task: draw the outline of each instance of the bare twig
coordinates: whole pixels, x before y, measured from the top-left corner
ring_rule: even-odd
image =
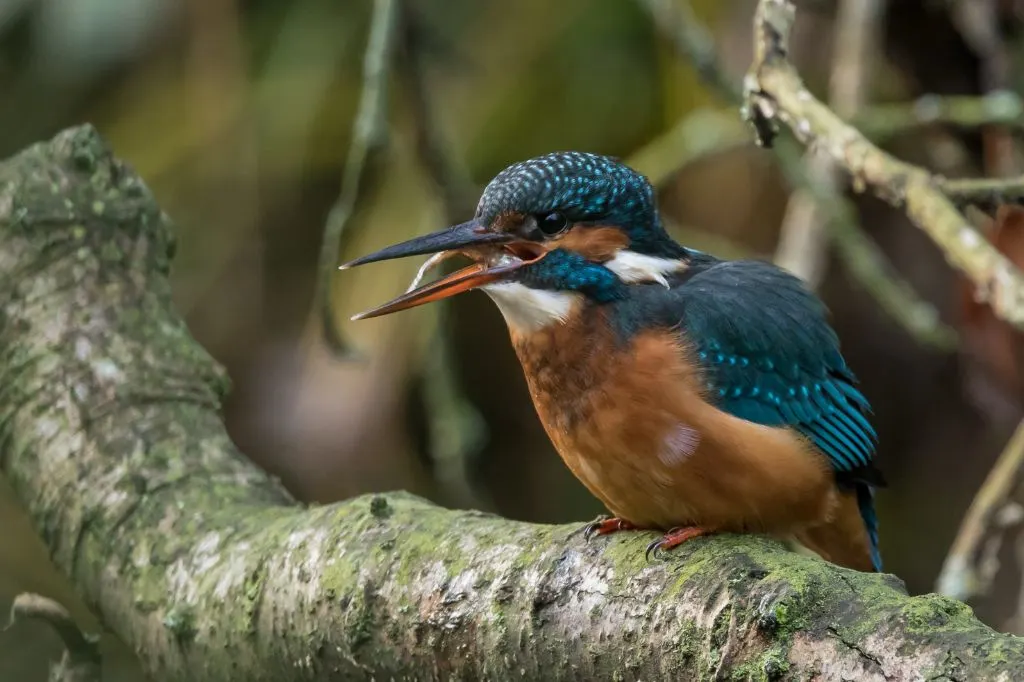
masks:
[[[443,301],[434,310],[433,333],[426,351],[423,386],[430,431],[430,452],[438,479],[459,507],[486,508],[480,492],[470,482],[469,462],[482,443],[485,428],[483,419],[461,390],[451,354],[450,329],[446,322],[449,302]],[[452,224],[458,216],[472,212],[474,188],[466,171],[451,154],[436,122],[427,88],[421,30],[406,0],[398,0],[401,4],[401,58],[398,63],[413,120],[419,159],[434,182],[442,199],[444,222]]]
[[[845,107],[840,101],[841,117],[852,117],[852,124],[870,139],[881,142],[899,134],[927,125],[946,125],[973,129],[994,123],[1024,128],[1024,103],[1015,92],[996,89],[982,96],[951,96],[925,95],[909,103],[871,104],[856,102],[856,106]],[[727,102],[741,102],[743,97],[742,89],[724,70],[716,53],[712,33],[698,21],[689,3],[684,0],[637,0],[651,16],[657,29],[671,41],[677,52],[693,64],[702,78]],[[666,175],[697,158],[733,148],[736,143],[729,122],[716,121],[713,125],[719,129],[718,145],[694,141],[681,134],[696,126],[685,118],[674,129],[646,147],[653,154],[655,145],[663,143],[678,151],[680,157],[674,168],[666,163]],[[884,7],[883,0],[851,1],[844,2],[840,25],[866,21],[873,24],[880,20]],[[867,54],[876,47],[872,30],[862,30],[849,33],[838,31],[841,42],[836,57]],[[840,68],[838,63],[833,75],[833,91],[844,98],[856,89],[856,82],[864,78],[866,69],[860,67]],[[711,122],[702,118],[701,126],[713,130]],[[694,145],[696,156],[691,157],[690,144]],[[666,152],[663,164],[673,156]]]
[[[775,148],[777,162],[792,186],[810,190],[824,212],[828,228],[833,236],[840,256],[869,293],[874,296],[885,311],[910,334],[921,343],[949,349],[956,344],[956,332],[942,323],[934,306],[919,297],[909,284],[897,276],[880,249],[860,231],[852,205],[832,187],[824,186],[803,166],[798,144],[783,138]],[[739,103],[743,100],[741,90],[723,70],[707,30],[700,26],[688,3],[663,0],[639,0],[645,9],[650,13],[658,30],[670,38],[681,55],[701,66],[700,73],[727,101]],[[691,152],[686,146],[678,146],[682,161],[689,160]],[[730,144],[728,135],[723,135],[722,149]],[[662,170],[666,178],[672,171]],[[644,158],[651,154],[647,147]]]
[[[997,566],[989,562],[980,561],[981,546],[998,511],[1006,502],[1018,480],[1018,476],[1024,462],[1024,422],[1022,420],[972,502],[948,554],[937,582],[937,590],[942,594],[962,600],[981,594],[985,594],[992,584]]]
[[[687,57],[696,69],[703,80],[715,89],[726,102],[738,101],[742,94],[738,84],[726,72],[722,67],[716,51],[713,36],[698,20],[688,1],[658,0],[638,0],[639,4],[650,14],[658,30],[670,40],[678,53]]]
[[[332,351],[341,356],[348,356],[352,352],[340,333],[335,315],[331,285],[335,273],[345,228],[353,213],[362,189],[365,185],[367,173],[374,160],[386,148],[388,136],[387,89],[389,70],[393,56],[398,15],[397,0],[374,0],[373,16],[363,64],[363,89],[357,113],[353,125],[352,136],[343,174],[340,192],[327,217],[318,265],[316,301],[320,313],[325,340]]]
[[[53,627],[63,642],[65,649],[60,662],[52,665],[48,679],[52,682],[101,682],[101,658],[98,646],[99,639],[97,635],[85,634],[77,626],[69,613],[63,606],[51,599],[37,594],[24,593],[17,596],[12,604],[8,629],[23,619],[38,619],[46,622]]]
[[[641,171],[655,187],[661,187],[674,175],[687,166],[709,156],[724,153],[750,145],[749,132],[740,118],[731,112],[707,109],[697,109],[681,119],[668,131],[652,140],[631,155],[627,161],[628,165]]]
[[[790,27],[795,17],[795,9],[789,0],[760,0],[755,25],[755,61],[746,79],[748,102],[747,113],[762,144],[771,144],[778,121],[787,125],[802,142],[819,146],[851,174],[855,182],[871,188],[882,198],[895,206],[905,209],[911,221],[927,233],[943,251],[951,264],[964,272],[986,296],[997,315],[1019,329],[1024,329],[1024,280],[1019,269],[987,242],[943,193],[931,174],[920,168],[896,159],[873,145],[859,132],[845,123],[809,92],[787,58]]]
[[[401,53],[398,65],[413,116],[418,157],[427,170],[441,197],[446,219],[450,220],[472,210],[474,205],[475,189],[466,169],[448,150],[448,146],[437,123],[430,99],[425,62],[426,50],[423,37],[429,34],[421,26],[408,0],[398,0],[400,4],[400,19]]]
[[[925,95],[910,103],[865,104],[850,120],[866,137],[877,143],[882,143],[897,135],[930,125],[944,125],[967,128],[975,128],[994,123],[1024,127],[1024,104],[1016,93],[998,91],[979,97]],[[656,187],[686,166],[712,156],[729,152],[751,144],[748,129],[734,109],[700,108],[684,116],[668,131],[652,140],[630,156],[629,165],[644,169],[644,173]],[[1020,179],[1022,190],[1024,194],[1024,179]]]
[[[880,141],[919,127],[933,125],[944,125],[962,128],[977,128],[993,124],[1002,124],[1016,128],[1024,127],[1024,104],[1018,94],[1004,90],[995,90],[981,96],[950,96],[924,95],[909,103],[874,104],[863,108],[851,120],[851,124],[873,140]]]
[[[981,60],[981,85],[985,92],[999,91],[1008,88],[1011,62],[1008,49],[1001,30],[998,4],[1000,0],[951,0],[951,17],[965,41]],[[989,175],[1003,176],[1019,172],[1014,138],[1006,126],[989,124],[983,132],[985,173]]]
[[[883,143],[896,136],[928,125],[944,125],[975,129],[995,122],[1024,128],[1024,103],[1015,92],[997,91],[980,97],[924,95],[909,103],[865,104],[850,120],[852,126],[876,143]],[[682,117],[670,130],[654,139],[632,155],[630,163],[645,166],[645,175],[657,187],[683,167],[713,155],[726,153],[750,144],[748,128],[733,110],[700,108]],[[1024,187],[1024,177],[1018,182]]]
[[[870,239],[858,225],[855,207],[834,184],[813,175],[811,169],[800,163],[798,154],[788,144],[785,149],[777,149],[778,156],[792,156],[791,162],[780,164],[792,186],[804,187],[823,211],[838,256],[854,278],[875,300],[884,311],[917,341],[940,350],[954,350],[960,341],[956,329],[942,322],[939,312],[934,305],[918,296],[911,285],[896,272],[876,242]]]
[[[1021,203],[1024,199],[1024,175],[1008,178],[976,178],[956,179],[936,178],[937,186],[953,201],[959,204],[975,204],[990,209],[1000,204],[1009,203]]]
[[[841,0],[834,33],[836,42],[830,85],[830,104],[838,115],[845,118],[853,117],[865,101],[884,14],[885,0]],[[792,194],[787,206],[774,259],[777,264],[805,280],[810,288],[817,289],[826,275],[828,248],[828,239],[826,219],[820,202],[805,188]],[[819,179],[820,184],[837,187],[840,181],[840,173],[833,160],[823,151],[811,149],[805,157],[810,176]],[[857,229],[847,225],[840,228],[849,243]],[[867,240],[857,240],[861,248]]]
[[[999,29],[998,0],[950,0],[952,20],[967,44],[982,60],[982,83],[986,91],[1005,86],[1009,69],[1009,60],[1004,42]]]

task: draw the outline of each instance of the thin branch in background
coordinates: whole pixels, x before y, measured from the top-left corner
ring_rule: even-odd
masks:
[[[835,185],[813,175],[803,162],[802,155],[796,145],[787,144],[775,150],[779,165],[790,186],[803,188],[819,207],[830,228],[830,235],[837,246],[837,254],[850,273],[892,319],[896,321],[916,340],[930,347],[946,351],[955,349],[959,342],[957,330],[942,322],[936,307],[916,294],[912,286],[896,273],[877,244],[858,228],[856,209]],[[749,132],[740,119],[722,111],[701,109],[683,118],[668,132],[653,140],[631,156],[627,163],[645,174],[656,187],[661,187],[676,173],[686,166],[714,154],[725,153],[749,144]],[[729,239],[694,232],[689,239],[702,239],[709,244],[701,250],[711,250],[731,258],[755,257],[750,251]]]
[[[834,31],[835,43],[830,84],[830,104],[839,117],[851,118],[863,107],[869,88],[874,56],[877,51],[885,12],[885,0],[841,0]],[[783,220],[774,260],[777,264],[803,279],[813,291],[819,287],[827,272],[829,242],[825,215],[820,203],[805,187],[791,194]],[[804,157],[810,177],[817,178],[822,185],[838,187],[841,180],[839,169],[827,153],[821,150],[811,150]],[[847,225],[840,228],[846,240],[837,246],[850,245],[853,230]],[[860,239],[860,248],[867,239]]]
[[[481,509],[486,508],[481,492],[472,485],[468,464],[484,442],[485,422],[461,389],[451,353],[450,327],[447,323],[448,301],[443,301],[434,308],[433,330],[428,345],[421,379],[430,434],[429,450],[435,469],[435,475],[445,491],[454,497],[453,505]],[[460,215],[473,211],[474,188],[465,169],[450,152],[435,119],[426,81],[425,57],[428,46],[421,41],[424,33],[408,2],[400,0],[400,46],[399,71],[412,115],[418,157],[436,186],[442,201],[444,221],[452,225]]]
[[[1009,85],[1011,60],[1000,24],[998,0],[952,0],[950,11],[952,21],[964,40],[981,60],[981,84],[984,92],[994,92],[1006,89]],[[1018,156],[1013,136],[1006,126],[992,124],[983,129],[985,171],[987,175],[1004,176],[1019,172]]]
[[[100,637],[83,633],[75,623],[70,614],[62,605],[44,596],[28,593],[22,593],[16,597],[12,605],[9,623],[5,630],[26,619],[37,619],[47,622],[57,633],[64,644],[65,650],[60,661],[52,665],[48,678],[52,682],[101,682],[101,657],[98,645]]]
[[[340,192],[327,217],[319,259],[315,304],[320,312],[324,338],[331,351],[342,357],[351,357],[352,351],[340,333],[333,304],[332,283],[338,262],[344,231],[355,210],[361,192],[368,183],[369,172],[377,159],[386,148],[389,136],[388,111],[388,79],[394,52],[398,15],[397,0],[375,0],[370,30],[363,65],[363,89],[353,125],[351,141],[343,173]]]
[[[401,4],[400,25],[400,55],[398,65],[407,97],[407,103],[412,112],[416,138],[416,148],[419,159],[429,174],[441,198],[446,220],[450,221],[460,215],[473,210],[475,202],[475,188],[465,167],[449,151],[449,144],[445,141],[431,105],[427,77],[426,60],[431,51],[447,55],[452,52],[437,44],[437,37],[428,43],[426,38],[434,34],[422,27],[422,20],[412,8],[408,0],[398,0]]]
[[[643,174],[656,189],[660,189],[685,168],[711,156],[741,149],[750,145],[749,133],[744,123],[732,110],[702,108],[694,110],[674,124],[672,128],[631,154],[625,163]],[[750,248],[728,237],[709,231],[679,225],[664,217],[667,229],[679,239],[700,250],[714,253],[731,259],[759,257]]]
[[[1024,420],[1022,420],[974,498],[945,560],[937,584],[937,591],[964,600],[989,592],[1000,569],[999,556],[1004,544],[1012,535],[1011,527],[1019,525],[1022,511],[1019,501],[1013,499],[1013,491],[1020,485],[1024,458]],[[987,175],[1004,176],[1020,173],[1017,144],[1012,129],[1021,127],[1024,109],[1018,96],[1006,90],[1010,81],[1010,59],[1003,39],[995,0],[957,0],[951,9],[954,21],[964,38],[981,58],[981,81],[990,105],[988,113],[1000,112],[1006,118],[995,120],[983,128],[984,166]],[[1024,196],[1024,178],[940,181],[940,185],[950,197],[982,199],[993,209],[1015,193],[1014,202]],[[1024,610],[1024,590],[1020,590],[1013,628],[1019,631]],[[1024,544],[1018,544],[1018,553]]]
[[[1024,104],[1018,94],[1007,90],[995,90],[980,96],[952,96],[924,95],[909,103],[874,104],[859,111],[851,120],[852,125],[874,140],[882,140],[916,128],[933,125],[943,125],[961,128],[979,128],[989,125],[1000,124],[1019,129],[1024,127]]]
[[[935,178],[936,186],[956,203],[961,205],[972,204],[988,209],[992,209],[1000,204],[1024,202],[1024,175],[1010,178],[973,178],[957,179]]]
[[[824,178],[813,175],[813,169],[803,164],[801,155],[790,144],[776,150],[779,156],[788,159],[780,165],[791,186],[803,187],[821,209],[838,257],[852,276],[875,300],[878,305],[913,338],[924,345],[943,351],[952,351],[959,345],[959,336],[956,329],[942,322],[938,309],[931,303],[920,297],[910,284],[897,273],[877,243],[868,237],[859,226],[855,206],[833,183]]]
[[[965,128],[978,128],[989,124],[998,123],[1024,128],[1024,103],[1016,93],[999,91],[980,96],[949,96],[925,95],[910,103],[865,104],[852,118],[850,123],[875,143],[883,143],[898,135],[932,125],[943,125]],[[748,127],[735,109],[718,109],[706,107],[697,109],[684,116],[668,130],[631,155],[629,165],[641,169],[656,188],[685,167],[715,155],[727,153],[751,145]]]
[[[750,146],[749,132],[742,120],[733,110],[724,111],[707,108],[695,109],[674,124],[670,130],[652,140],[631,155],[626,164],[643,173],[656,189],[661,187],[685,167],[711,156]]]
[[[932,238],[952,265],[962,271],[985,296],[997,316],[1019,329],[1024,329],[1024,274],[989,243],[944,194],[928,171],[893,157],[870,143],[860,132],[846,124],[809,92],[787,57],[789,33],[796,10],[788,0],[760,0],[755,21],[755,60],[745,81],[748,92],[747,113],[763,145],[772,143],[772,132],[780,122],[788,126],[802,143],[819,145],[848,171],[856,184],[871,188],[884,200],[905,210],[910,220]]]
[[[1007,90],[994,90],[979,96],[969,96],[925,94],[912,101],[868,105],[848,122],[876,144],[881,144],[898,135],[915,132],[927,134],[925,150],[937,171],[966,164],[969,153],[955,135],[957,129],[980,130],[987,142],[992,137],[991,132],[996,130],[1014,144],[1014,134],[1024,128],[1024,103],[1019,95]],[[986,164],[986,175],[991,173],[990,164]]]
[[[834,189],[827,192],[804,167],[799,144],[782,138],[775,148],[775,157],[791,186],[810,190],[825,213],[826,224],[835,241],[839,255],[867,292],[876,298],[882,308],[915,339],[927,345],[948,349],[956,345],[956,331],[942,323],[936,308],[920,297],[909,283],[897,276],[881,249],[860,231],[852,205]],[[680,55],[698,65],[700,74],[727,101],[738,104],[743,101],[741,89],[726,73],[716,54],[710,32],[700,24],[688,3],[665,0],[637,0],[651,15],[657,29],[672,41]],[[649,148],[645,148],[645,159],[654,154]],[[690,158],[684,154],[681,158],[685,161]]]
[[[741,100],[742,92],[738,84],[728,74],[722,66],[718,56],[713,35],[700,21],[687,0],[638,0],[639,4],[649,13],[656,27],[673,45],[677,53],[687,58],[697,71],[703,81],[709,85],[726,101],[731,103]]]
[[[980,57],[982,64],[981,80],[983,88],[988,91],[1004,87],[1008,79],[1010,62],[1000,30],[999,21],[998,0],[950,0],[951,17],[954,25],[970,48]]]
[[[999,516],[999,511],[1007,504],[1024,465],[1024,420],[1022,420],[976,495],[961,524],[956,537],[944,562],[937,584],[937,592],[963,601],[988,592],[999,566],[993,561],[984,561],[984,555],[995,553],[996,547],[982,553],[982,543],[988,536],[997,540],[1001,534],[991,532]]]

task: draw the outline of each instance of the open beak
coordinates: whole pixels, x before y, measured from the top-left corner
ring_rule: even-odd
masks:
[[[384,315],[446,298],[498,281],[518,269],[543,257],[546,251],[538,245],[521,240],[513,235],[486,230],[474,220],[393,245],[341,265],[340,270],[364,264],[416,255],[436,254],[428,263],[434,264],[450,256],[461,254],[476,260],[474,264],[428,284],[413,288],[391,301],[353,316],[351,320],[360,320]],[[424,272],[422,268],[416,283]]]

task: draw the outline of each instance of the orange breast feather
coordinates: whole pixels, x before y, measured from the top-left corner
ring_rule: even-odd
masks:
[[[526,335],[513,334],[513,343],[521,361],[538,414],[561,457],[579,480],[616,515],[640,527],[665,529],[694,524],[709,530],[787,533],[828,519],[836,503],[836,492],[827,462],[805,439],[789,429],[772,428],[741,420],[714,407],[703,396],[704,379],[679,331],[655,330],[638,334],[628,343],[618,343],[599,309],[592,308],[573,315],[566,323]]]

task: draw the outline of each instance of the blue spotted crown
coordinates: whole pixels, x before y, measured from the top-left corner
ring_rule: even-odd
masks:
[[[477,207],[476,218],[486,225],[503,213],[545,214],[554,211],[563,212],[572,222],[593,221],[621,227],[631,236],[631,249],[653,252],[664,250],[666,242],[672,243],[661,227],[656,207],[653,189],[645,177],[611,157],[582,152],[556,152],[513,164],[498,173],[485,188]]]

